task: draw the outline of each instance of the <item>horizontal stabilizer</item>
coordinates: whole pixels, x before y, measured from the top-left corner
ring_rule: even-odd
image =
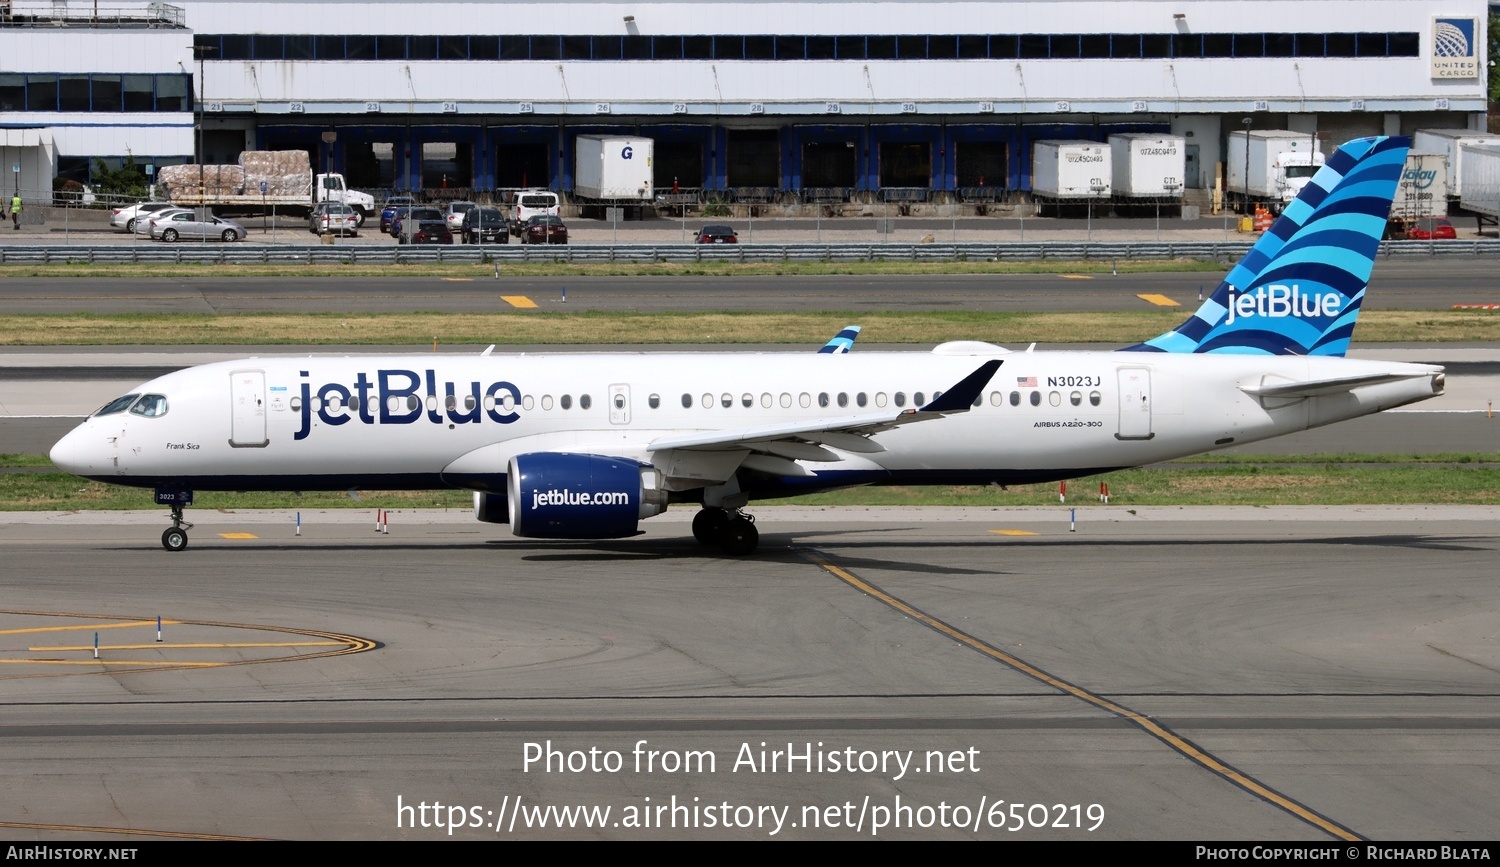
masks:
[[[1360,387],[1427,377],[1439,372],[1435,370],[1421,373],[1381,373],[1296,382],[1280,382],[1241,386],[1242,391],[1252,396],[1279,398],[1310,397],[1347,392]]]

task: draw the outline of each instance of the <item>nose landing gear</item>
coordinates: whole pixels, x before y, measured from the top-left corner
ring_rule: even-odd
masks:
[[[186,549],[188,542],[187,530],[192,528],[193,524],[184,520],[183,509],[193,503],[193,492],[189,490],[167,489],[157,489],[156,494],[156,503],[170,506],[172,526],[163,532],[161,539],[163,547],[169,551],[176,552]]]

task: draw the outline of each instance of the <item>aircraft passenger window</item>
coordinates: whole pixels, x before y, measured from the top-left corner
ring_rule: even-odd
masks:
[[[826,392],[818,394],[818,402],[819,406],[824,408],[828,407],[830,403],[829,396]]]
[[[431,412],[435,412],[437,407],[437,396],[430,394],[426,398],[426,408]]]
[[[386,407],[389,412],[396,413],[401,410],[402,401],[401,398],[395,395],[391,395],[387,399]]]
[[[139,396],[138,392],[137,394],[129,394],[118,398],[110,402],[95,412],[94,415],[99,416],[113,414],[122,412],[129,408]]]
[[[706,409],[711,409],[714,404],[713,396],[708,393],[704,393],[701,398],[701,406]]]
[[[445,398],[444,404],[446,409],[449,411],[453,411],[457,405],[457,401],[456,396],[452,394],[448,394]]]
[[[312,397],[310,409],[313,412],[321,412],[323,409],[323,401],[317,397]]]
[[[997,407],[1002,406],[1003,402],[1003,396],[1001,392],[997,391],[992,391],[990,395],[990,401],[991,405]]]
[[[887,402],[887,395],[883,392],[877,392],[875,396],[875,403],[877,407],[885,407]]]
[[[973,407],[977,408],[982,406],[982,395],[976,395],[972,405]]]
[[[302,405],[302,400],[300,396],[290,398],[290,409],[295,412],[300,412]]]
[[[1080,392],[1075,391],[1070,394],[1070,403],[1075,407],[1081,405],[1082,397]]]
[[[330,395],[326,403],[327,407],[330,412],[339,412],[343,406],[342,398],[335,393]]]
[[[586,394],[579,396],[579,407],[583,410],[587,410],[591,408],[592,401],[590,396]]]
[[[655,409],[660,407],[661,400],[659,394],[651,394],[648,398],[648,404],[650,408]],[[617,408],[624,408],[624,399],[623,395],[617,395],[615,400]]]
[[[465,410],[471,412],[475,409],[476,401],[472,394],[464,397],[464,404]],[[528,404],[527,409],[531,408]]]
[[[1011,391],[1009,398],[1009,402],[1011,406],[1019,406],[1021,403],[1021,398],[1020,393],[1016,391]]]
[[[618,394],[613,397],[613,404],[616,409],[624,409],[625,405],[625,399],[623,395]],[[648,398],[648,403],[652,409],[659,407],[659,396],[654,394]]]
[[[867,396],[863,391],[856,394],[856,404],[860,407],[865,407],[867,404]]]
[[[840,392],[837,396],[837,402],[840,407],[846,407],[848,404],[848,397],[847,393]]]
[[[692,406],[692,399],[690,394],[684,393],[682,396],[681,402],[684,409],[690,409]]]
[[[1089,396],[1089,401],[1092,406],[1099,406],[1101,401],[1101,394],[1097,391],[1092,391]]]
[[[1049,402],[1051,406],[1056,407],[1061,404],[1061,394],[1055,390],[1049,393]]]
[[[773,404],[773,399],[771,393],[763,393],[761,397],[761,404],[763,408],[771,408]]]
[[[780,396],[780,406],[783,408],[790,408],[792,404],[792,396],[788,393],[782,393]]]
[[[748,393],[744,393],[741,398],[741,403],[744,408],[751,408],[754,402],[754,398],[752,394]]]
[[[1039,391],[1032,391],[1030,394],[1030,402],[1032,406],[1040,406],[1041,402],[1041,395]]]
[[[925,405],[923,392],[914,392],[913,399],[914,406],[919,407]]]
[[[515,406],[515,398],[511,393],[507,392],[502,396],[501,403],[502,407],[507,411],[513,410]]]
[[[933,392],[932,400],[937,401],[942,396],[944,392],[940,390]]]
[[[421,403],[420,399],[414,394],[408,396],[406,402],[408,411],[419,409]]]
[[[731,408],[733,403],[733,398],[731,394],[727,393],[723,393],[721,396],[721,403],[724,408]]]
[[[348,408],[352,411],[356,412],[359,410],[361,402],[358,395],[351,395],[347,403]]]
[[[483,406],[486,411],[493,410],[496,404],[495,397],[491,394],[484,396],[482,403]]]
[[[896,407],[904,407],[906,403],[906,396],[904,392],[897,391],[894,396],[894,403]]]
[[[560,405],[561,409],[566,410],[571,409],[572,403],[571,395],[565,394],[560,397]]]
[[[553,406],[553,398],[549,395],[543,395],[541,402],[541,408],[545,411],[550,411]]]
[[[811,399],[808,393],[805,392],[800,394],[799,399],[799,405],[803,408],[808,408],[811,403]]]
[[[534,398],[530,394],[523,397],[522,405],[524,409],[528,411],[532,410],[534,406]]]

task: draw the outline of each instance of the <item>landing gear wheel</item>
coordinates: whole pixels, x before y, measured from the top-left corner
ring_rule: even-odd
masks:
[[[721,543],[723,550],[731,556],[743,556],[752,553],[758,545],[758,532],[754,525],[753,520],[748,516],[741,515],[730,520],[722,532]]]
[[[719,544],[721,540],[725,529],[729,522],[729,514],[722,508],[706,507],[699,511],[693,519],[692,528],[694,537],[701,543],[707,545]]]
[[[174,552],[180,551],[186,548],[188,543],[188,538],[186,530],[174,527],[164,531],[162,535],[162,545],[166,550]]]

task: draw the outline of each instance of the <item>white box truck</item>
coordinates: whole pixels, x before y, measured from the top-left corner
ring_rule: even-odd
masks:
[[[1462,164],[1465,147],[1484,146],[1500,146],[1500,136],[1475,130],[1439,129],[1419,130],[1415,133],[1412,150],[1423,153],[1437,153],[1447,156],[1446,192],[1451,204],[1456,205],[1463,197],[1462,181],[1463,177]]]
[[[1158,133],[1125,133],[1108,136],[1111,155],[1112,192],[1116,202],[1128,206],[1134,204],[1181,204],[1186,166],[1185,139],[1180,136]]]
[[[1315,147],[1314,134],[1287,130],[1238,130],[1230,133],[1225,161],[1226,175],[1226,203],[1246,214],[1256,205],[1263,205],[1276,214],[1293,201],[1324,162],[1324,155]]]
[[[1447,174],[1447,155],[1436,153],[1419,153],[1411,150],[1407,156],[1392,203],[1390,218],[1405,221],[1413,220],[1423,217],[1442,217],[1448,215]]]
[[[1463,209],[1479,215],[1481,223],[1495,224],[1500,218],[1500,145],[1476,145],[1464,146],[1462,179],[1463,193],[1460,204]]]
[[[1038,140],[1033,145],[1032,179],[1032,197],[1045,209],[1049,206],[1076,205],[1106,202],[1111,198],[1111,179],[1110,146],[1104,143],[1079,140]]]
[[[651,202],[654,196],[653,183],[653,139],[636,136],[579,135],[576,140],[576,170],[573,194],[578,200],[594,204],[643,204]]]

